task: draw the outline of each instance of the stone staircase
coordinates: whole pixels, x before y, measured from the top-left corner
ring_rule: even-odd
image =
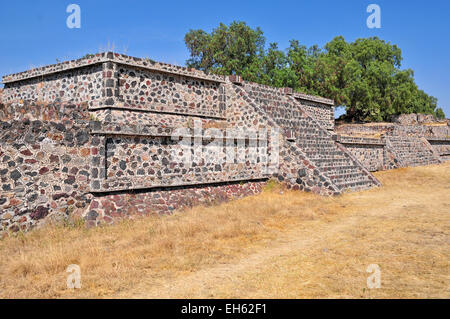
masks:
[[[347,190],[361,190],[380,185],[379,181],[358,161],[344,148],[334,141],[333,136],[330,132],[320,126],[318,122],[302,110],[302,106],[294,99],[284,94],[278,89],[266,86],[245,82],[244,87],[247,93],[262,110],[278,125],[282,128],[287,139],[293,141],[298,148],[305,154],[311,163],[321,171],[336,187],[341,192]]]
[[[296,140],[296,145],[305,152],[309,158],[341,191],[346,190],[358,190],[367,189],[373,187],[375,182],[373,176],[357,161],[345,150],[339,147],[333,139],[331,134],[327,131],[320,127],[320,125],[310,117],[305,117],[302,121],[302,125],[297,129]],[[303,127],[310,127],[304,130]]]
[[[427,165],[440,163],[440,160],[436,156],[431,149],[431,145],[427,145],[428,142],[419,137],[388,137],[387,144],[391,152],[395,154],[397,160],[401,167]]]

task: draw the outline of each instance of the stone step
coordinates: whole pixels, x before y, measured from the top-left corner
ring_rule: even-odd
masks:
[[[370,189],[372,186],[373,188],[373,182],[369,179],[367,179],[367,180],[355,182],[347,182],[335,183],[336,186],[341,190],[353,190],[351,191]]]
[[[291,148],[293,156],[301,156],[302,153],[327,177],[331,177],[334,184],[338,183],[341,189],[356,189],[369,188],[374,184],[358,165],[343,151],[338,147],[329,132],[322,128],[318,122],[299,110],[299,105],[280,94],[276,90],[249,84],[244,84],[245,89],[274,121],[295,139],[295,145],[301,152],[297,152]]]
[[[325,173],[333,182],[338,183],[344,182],[361,181],[368,180],[368,177],[360,171],[359,172],[353,173],[343,173],[335,175],[330,175]]]
[[[309,142],[301,141],[302,142],[297,142],[297,145],[300,147],[311,148],[318,149],[316,148],[325,149],[335,149],[337,148],[335,144],[329,142],[329,143],[313,141]]]
[[[334,159],[326,159],[322,158],[320,159],[311,159],[311,161],[321,168],[327,166],[336,166],[334,167],[341,166],[350,165],[354,163],[349,159],[348,158]]]
[[[330,177],[333,176],[339,176],[345,174],[361,174],[361,171],[359,167],[355,166],[349,166],[340,166],[328,169],[322,168],[325,174]]]
[[[344,164],[351,163],[350,159],[349,159],[343,155],[328,155],[318,154],[314,154],[314,156],[309,156],[310,160],[314,162],[333,162],[340,163]]]
[[[308,150],[305,151],[305,154],[312,157],[314,155],[316,155],[315,158],[319,158],[323,157],[328,158],[328,157],[337,158],[341,157],[344,158],[345,156],[343,152],[337,149],[327,150],[323,150],[319,148],[318,149]]]

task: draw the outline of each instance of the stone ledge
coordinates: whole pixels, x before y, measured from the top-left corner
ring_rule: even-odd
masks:
[[[425,137],[425,139],[429,141],[442,142],[450,142],[450,137]]]
[[[173,115],[188,116],[202,118],[220,120],[225,120],[228,118],[221,116],[219,116],[204,114],[185,112],[178,112],[174,111],[174,112],[166,110],[162,111],[162,110],[147,109],[134,107],[125,106],[118,104],[112,104],[114,105],[95,106],[89,107],[88,111],[94,111],[106,109],[111,109],[131,111],[137,112],[150,113],[164,114],[169,115]],[[118,102],[121,103],[123,102]]]
[[[89,125],[91,129],[91,134],[96,135],[140,136],[159,137],[171,137],[175,134],[180,137],[201,138],[205,140],[208,139],[222,139],[229,140],[231,139],[244,140],[268,141],[268,137],[258,137],[260,136],[253,137],[247,136],[243,137],[232,135],[227,135],[227,129],[211,128],[220,131],[224,133],[222,137],[208,136],[207,131],[212,129],[210,128],[202,129],[201,135],[197,135],[194,128],[180,127],[156,127],[136,124],[136,125],[131,124],[125,125],[116,124],[111,122],[107,122],[91,121]],[[175,133],[173,132],[178,129],[189,130],[189,134],[181,133]],[[270,131],[268,128],[267,134],[269,137]],[[244,130],[242,133],[249,133]],[[236,133],[240,133],[237,130]]]
[[[3,76],[2,81],[5,84],[53,74],[98,64],[108,62],[114,62],[123,65],[133,66],[133,67],[177,75],[189,77],[207,81],[226,83],[225,77],[211,74],[207,74],[202,71],[190,69],[184,67],[167,64],[146,59],[137,58],[110,52],[96,54],[94,58],[83,58],[46,66],[18,73]]]
[[[213,181],[191,182],[187,182],[167,184],[157,184],[141,186],[135,186],[133,182],[136,182],[136,179],[125,178],[119,179],[109,179],[102,181],[102,184],[107,183],[119,183],[126,184],[129,186],[114,186],[107,188],[100,186],[100,188],[95,188],[90,185],[90,193],[105,193],[138,190],[165,189],[169,190],[174,188],[183,187],[202,187],[212,185],[217,185],[231,183],[258,181],[262,181],[266,180],[270,178],[271,174],[267,174],[262,176],[254,176],[245,178],[233,179],[226,179]]]
[[[343,144],[349,144],[370,145],[378,145],[383,146],[386,144],[384,139],[373,138],[361,137],[354,137],[338,135],[335,135],[335,141],[336,141]]]
[[[334,102],[333,100],[318,96],[314,96],[302,93],[294,92],[292,88],[287,87],[281,88],[274,87],[269,85],[261,84],[255,82],[245,81],[241,81],[240,84],[245,84],[256,87],[259,89],[271,90],[274,93],[291,96],[297,99],[309,101],[327,105],[330,107],[334,107]]]
[[[334,101],[333,100],[317,96],[307,95],[309,94],[297,93],[292,93],[292,96],[297,99],[310,101],[328,105],[331,107],[335,106],[334,105]]]

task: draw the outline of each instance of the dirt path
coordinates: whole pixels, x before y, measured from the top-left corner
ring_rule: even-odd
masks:
[[[258,251],[245,257],[234,263],[228,263],[204,269],[171,281],[157,282],[144,282],[136,288],[134,294],[127,297],[136,298],[207,298],[224,297],[218,293],[223,286],[240,287],[244,286],[241,276],[250,273],[263,273],[267,263],[277,259],[316,249],[327,251],[334,238],[344,238],[361,223],[372,223],[387,217],[392,218],[403,213],[403,206],[393,202],[388,206],[360,213],[353,214],[330,222],[318,221],[312,224],[309,229],[295,228],[281,234],[277,240],[260,247]],[[238,292],[243,299],[248,296],[242,296],[243,291]]]
[[[137,293],[130,298],[186,298],[194,296],[201,298],[213,297],[217,286],[227,282],[232,283],[239,280],[239,275],[246,272],[251,271],[257,272],[265,263],[273,258],[284,256],[296,251],[304,250],[308,247],[321,247],[327,241],[327,237],[343,232],[354,226],[358,219],[356,218],[350,218],[338,224],[327,225],[319,230],[321,235],[314,233],[303,234],[299,235],[294,229],[284,234],[269,246],[264,247],[259,251],[248,256],[242,259],[237,263],[231,263],[223,264],[210,268],[206,268],[187,276],[171,282],[149,284],[145,283],[137,288]],[[322,235],[326,234],[326,238]]]

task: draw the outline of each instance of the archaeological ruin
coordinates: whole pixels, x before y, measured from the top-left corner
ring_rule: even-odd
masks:
[[[238,75],[220,76],[186,68],[105,51],[95,56],[34,69],[3,77],[4,88],[0,93],[0,233],[24,231],[51,220],[64,220],[70,217],[83,218],[89,226],[110,223],[122,218],[158,213],[163,214],[185,207],[214,203],[259,193],[270,178],[276,178],[289,188],[325,195],[338,195],[348,191],[364,190],[382,186],[371,172],[402,167],[439,163],[450,158],[450,123],[419,114],[400,116],[390,123],[346,124],[335,126],[333,100],[297,93],[288,88],[276,88],[243,81]]]

